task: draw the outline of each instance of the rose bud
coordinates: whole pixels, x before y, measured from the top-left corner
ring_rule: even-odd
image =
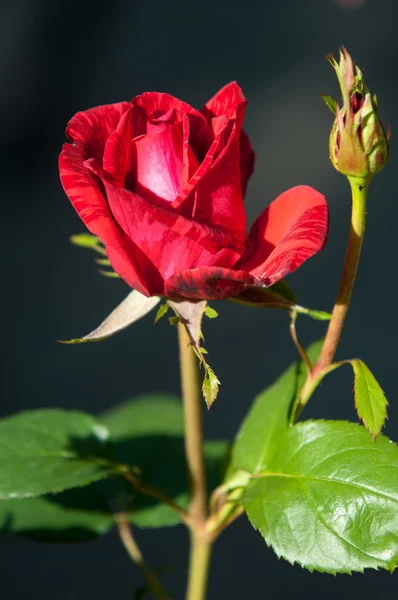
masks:
[[[386,163],[389,155],[389,134],[386,133],[377,113],[378,109],[376,96],[372,97],[364,81],[361,70],[353,64],[351,57],[344,47],[340,53],[340,64],[336,61],[332,55],[328,55],[328,59],[334,68],[338,77],[343,99],[343,106],[340,110],[339,105],[329,97],[323,95],[323,98],[336,117],[330,136],[330,159],[337,170],[344,175],[365,178],[370,178],[382,169]]]
[[[247,236],[244,196],[254,165],[254,154],[248,137],[241,129],[247,101],[237,83],[230,83],[218,92],[200,111],[166,93],[147,92],[127,102],[98,107],[76,114],[68,124],[67,135],[72,143],[65,143],[59,159],[61,181],[65,191],[87,228],[102,241],[113,269],[133,288],[145,295],[207,300],[228,298],[252,287],[259,288],[272,285],[294,270],[323,247],[328,232],[328,213],[325,197],[309,186],[299,186],[285,192],[260,215]]]

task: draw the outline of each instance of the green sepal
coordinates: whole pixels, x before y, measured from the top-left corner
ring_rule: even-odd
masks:
[[[337,111],[337,102],[334,100],[329,96],[325,95],[321,95],[321,97],[327,106],[331,111],[334,114],[332,115],[336,115]]]
[[[67,344],[73,344],[102,341],[110,337],[123,330],[142,318],[152,310],[159,302],[161,298],[154,296],[149,298],[140,293],[136,290],[132,290],[128,295],[110,314],[99,326],[90,333],[80,338],[76,338],[69,340],[58,340],[62,343]]]

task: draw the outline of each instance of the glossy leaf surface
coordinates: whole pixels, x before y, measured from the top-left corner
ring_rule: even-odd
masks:
[[[390,570],[395,569],[398,558],[398,447],[381,435],[375,443],[365,428],[348,422],[309,421],[292,426],[279,441],[279,449],[263,471],[250,481],[242,497],[242,503],[254,527],[260,530],[268,545],[272,546],[276,553],[292,563],[297,563],[308,569],[332,573],[345,573],[380,567]]]

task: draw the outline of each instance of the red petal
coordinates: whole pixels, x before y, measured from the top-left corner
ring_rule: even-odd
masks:
[[[204,265],[216,265],[220,264],[230,267],[239,259],[241,252],[234,239],[216,230],[187,219],[171,211],[166,210],[143,199],[136,194],[125,189],[116,187],[110,182],[103,178],[109,206],[115,219],[126,236],[135,243],[156,267],[165,280],[177,271]],[[90,168],[97,169],[93,163]]]
[[[234,296],[248,287],[263,287],[263,283],[259,279],[244,271],[223,268],[212,266],[214,267],[203,267],[191,269],[176,273],[165,282],[165,294],[169,297],[179,297],[195,299],[220,300]]]
[[[328,227],[328,209],[324,196],[309,186],[297,186],[283,193],[263,212],[253,225],[249,234],[244,255],[236,266],[240,269],[246,270],[263,280],[267,286],[273,284],[287,274],[292,272],[306,260],[322,249],[327,239]]]
[[[209,121],[215,116],[225,115],[229,119],[237,119],[237,135],[240,135],[240,157],[241,183],[242,195],[245,197],[248,181],[254,170],[255,156],[249,138],[241,128],[242,123],[247,102],[239,85],[235,82],[231,82],[222,88],[205,106],[201,111]]]
[[[172,207],[182,213],[210,226],[219,228],[236,238],[240,243],[244,242],[246,231],[246,216],[241,191],[239,161],[239,147],[236,135],[236,124],[229,127],[229,121],[224,117],[214,118],[217,135],[206,157],[193,176],[173,203]]]
[[[118,229],[110,213],[98,178],[83,164],[83,149],[65,143],[59,158],[59,165],[61,181],[65,191],[80,217],[91,232],[99,237],[107,247],[110,260],[115,269],[127,282],[131,286],[146,295],[152,295],[151,286],[143,279],[142,274],[151,274],[152,280],[156,279],[153,266],[149,265],[149,261],[136,250],[133,243]]]
[[[181,122],[176,122],[160,133],[143,135],[132,142],[132,149],[134,156],[135,185],[134,190],[144,198],[169,202],[173,202],[180,192],[182,187],[183,165],[183,126]]]
[[[240,87],[237,82],[233,81],[226,85],[215,94],[206,104],[201,111],[209,121],[209,123],[214,116],[225,116],[231,120],[236,118],[242,104],[245,106],[247,102]]]
[[[188,115],[190,126],[190,144],[199,162],[201,162],[206,154],[213,140],[213,134],[204,116],[197,110],[192,107],[188,104],[166,93],[147,92],[134,98],[131,102],[138,107],[142,107],[146,111],[148,118],[154,113],[165,113],[172,109],[179,111]]]
[[[131,106],[122,116],[114,132],[109,137],[105,146],[103,158],[103,165],[104,171],[114,179],[120,185],[124,187],[127,173],[131,170],[131,158],[130,145],[134,135],[133,111],[133,107]]]
[[[251,143],[249,138],[245,132],[241,129],[240,140],[240,159],[241,181],[242,194],[245,198],[248,182],[254,171],[255,163],[255,154],[251,146]]]
[[[130,107],[130,103],[126,102],[101,106],[83,112],[79,112],[69,121],[66,131],[66,136],[82,149],[83,153],[84,159],[95,158],[102,162],[103,154],[106,142],[111,133],[116,130],[118,124],[122,116]]]

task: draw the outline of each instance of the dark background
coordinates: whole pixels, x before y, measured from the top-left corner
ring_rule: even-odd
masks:
[[[368,86],[378,94],[383,120],[391,125],[394,143],[398,124],[397,100],[398,6],[396,0],[280,0],[214,0],[204,3],[179,0],[145,2],[85,0],[0,0],[0,18],[1,340],[1,415],[28,408],[58,406],[96,412],[143,391],[179,391],[176,333],[165,321],[153,328],[151,316],[105,343],[69,348],[54,341],[81,335],[94,328],[129,291],[123,283],[98,276],[91,253],[70,246],[67,236],[85,230],[59,185],[57,161],[68,119],[78,110],[131,98],[145,90],[167,91],[199,107],[228,80],[237,79],[249,101],[245,125],[257,154],[257,167],[249,187],[247,202],[250,223],[276,195],[293,185],[307,183],[326,194],[332,216],[328,247],[288,279],[303,305],[330,310],[339,279],[349,222],[350,202],[347,181],[333,170],[328,160],[328,137],[333,117],[318,96],[324,92],[338,98],[337,80],[324,55],[344,43],[366,73]],[[338,352],[340,358],[360,356],[380,380],[390,402],[387,434],[398,439],[398,407],[395,398],[397,315],[395,306],[398,202],[395,183],[397,165],[394,151],[387,169],[371,184],[366,241],[352,305]],[[206,323],[206,338],[214,369],[223,383],[219,399],[204,419],[207,436],[232,438],[254,395],[274,379],[296,355],[289,338],[287,314],[243,308],[225,302],[218,305],[220,319]],[[0,582],[2,598],[13,600],[27,597],[43,599],[132,598],[132,591],[142,583],[114,533],[89,544],[77,546],[47,546],[8,536],[0,540]],[[361,595],[366,598],[391,596],[398,587],[398,575],[372,571],[362,575],[332,577],[309,573],[278,559],[243,517],[216,542],[209,599],[287,597],[292,593],[309,598]],[[177,598],[182,598],[182,575],[187,555],[187,534],[181,527],[137,534],[144,551],[154,563],[171,562],[177,571],[167,579]],[[334,372],[312,399],[306,416],[355,419],[352,396],[352,375],[348,368]],[[298,331],[306,343],[321,336],[325,325],[301,317]]]

